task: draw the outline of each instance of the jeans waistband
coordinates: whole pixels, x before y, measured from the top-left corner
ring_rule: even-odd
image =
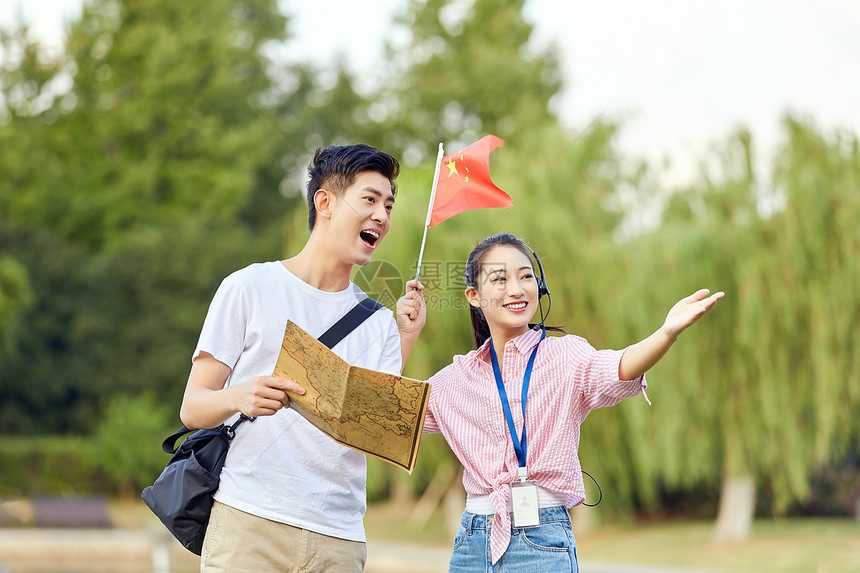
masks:
[[[465,511],[461,519],[461,523],[469,533],[473,530],[484,530],[489,529],[493,521],[493,515],[488,515],[476,514]],[[540,508],[539,513],[540,523],[570,522],[570,518],[566,508],[562,506],[555,506],[557,507]]]

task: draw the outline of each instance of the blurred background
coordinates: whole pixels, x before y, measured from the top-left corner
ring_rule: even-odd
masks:
[[[0,16],[0,523],[13,528],[40,525],[26,502],[40,496],[106,498],[115,527],[139,510],[139,491],[155,479],[167,461],[159,442],[179,425],[178,411],[194,347],[210,300],[222,277],[252,262],[290,257],[307,241],[306,165],[317,146],[365,141],[399,157],[403,165],[392,232],[355,280],[383,302],[414,274],[439,141],[449,154],[490,133],[506,140],[491,156],[493,180],[513,197],[513,209],[466,212],[430,230],[422,270],[428,302],[428,322],[403,374],[424,379],[473,347],[462,283],[463,260],[477,241],[502,230],[520,235],[540,254],[554,300],[549,322],[585,337],[596,347],[623,348],[656,330],[673,302],[703,286],[728,294],[648,375],[651,408],[638,398],[591,414],[583,426],[580,459],[604,491],[599,507],[574,512],[585,555],[620,557],[619,544],[650,528],[668,532],[662,555],[649,553],[653,540],[622,555],[627,561],[699,565],[694,555],[667,556],[671,549],[720,547],[704,564],[726,571],[847,571],[860,569],[860,371],[857,352],[860,321],[860,72],[860,8],[853,2],[751,2],[484,0],[388,0],[376,3],[249,0],[43,0],[3,3]],[[368,535],[447,546],[464,498],[457,461],[439,436],[427,436],[413,475],[369,459]],[[786,551],[805,552],[783,567],[770,558]],[[778,549],[761,543],[762,536],[789,540]],[[677,544],[679,531],[697,531],[696,539]],[[715,563],[733,553],[765,556]]]

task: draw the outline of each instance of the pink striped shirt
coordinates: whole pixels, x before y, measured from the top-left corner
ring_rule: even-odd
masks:
[[[624,398],[636,395],[647,387],[644,375],[632,381],[619,381],[619,364],[624,350],[596,350],[583,338],[571,335],[544,338],[536,356],[527,397],[527,466],[529,481],[551,492],[569,508],[586,500],[578,453],[580,425],[592,409],[616,404]],[[506,550],[510,536],[510,518],[506,509],[510,494],[509,484],[517,478],[518,464],[503,412],[491,364],[485,361],[489,353],[489,340],[480,349],[454,357],[453,362],[428,380],[432,387],[424,428],[425,433],[441,432],[464,468],[463,484],[469,497],[488,495],[496,512],[491,537],[491,551],[494,564]],[[502,375],[517,433],[521,434],[523,421],[521,396],[524,373],[531,351],[540,338],[540,330],[529,330],[506,344],[502,361]]]

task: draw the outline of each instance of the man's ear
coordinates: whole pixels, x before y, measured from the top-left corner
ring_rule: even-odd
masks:
[[[476,288],[468,285],[464,292],[467,300],[471,306],[476,308],[480,308],[480,302],[478,294]]]
[[[314,203],[317,213],[318,218],[330,219],[337,199],[336,195],[332,192],[326,189],[321,188],[316,191],[313,198]]]

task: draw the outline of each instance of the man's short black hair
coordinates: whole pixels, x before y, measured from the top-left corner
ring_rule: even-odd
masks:
[[[392,193],[396,193],[396,186],[394,182],[399,173],[400,168],[399,163],[394,157],[367,144],[356,144],[345,146],[331,146],[317,149],[308,169],[307,199],[309,208],[309,229],[313,230],[316,218],[316,210],[314,202],[314,195],[320,188],[325,188],[339,195],[353,184],[358,174],[364,172],[376,172],[388,178],[391,183]]]

